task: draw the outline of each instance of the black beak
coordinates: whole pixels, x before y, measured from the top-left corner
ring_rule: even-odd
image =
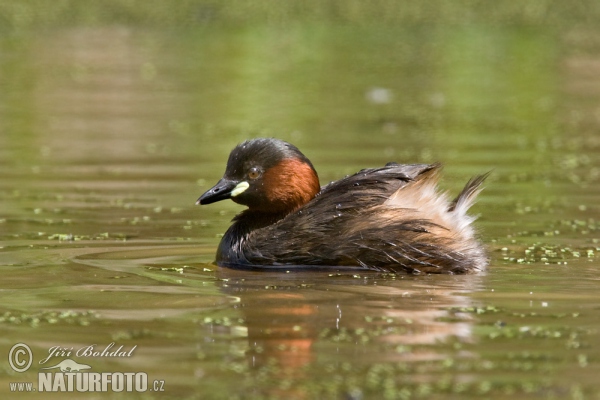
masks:
[[[238,182],[223,178],[218,182],[218,183],[206,192],[197,200],[196,205],[200,204],[203,205],[209,204],[223,200],[230,199],[232,190],[237,186]]]

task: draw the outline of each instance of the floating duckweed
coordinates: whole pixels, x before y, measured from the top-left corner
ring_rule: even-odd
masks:
[[[44,311],[37,313],[30,314],[22,313],[15,313],[8,311],[1,315],[0,316],[0,324],[5,323],[18,325],[25,324],[35,327],[45,324],[55,324],[62,322],[69,324],[76,324],[86,326],[90,324],[90,319],[96,319],[100,316],[94,311],[73,311],[72,310],[59,312],[53,311]]]
[[[507,394],[515,395],[522,394],[556,393],[556,385],[540,378],[529,379],[520,376],[517,380],[489,379],[464,379],[462,373],[469,371],[489,371],[490,366],[511,371],[531,371],[539,368],[539,364],[526,359],[515,359],[495,365],[486,360],[474,361],[460,359],[454,364],[461,372],[461,376],[457,377],[448,370],[430,380],[421,378],[435,371],[441,371],[442,361],[400,362],[394,364],[373,364],[364,368],[353,364],[347,369],[349,363],[327,364],[315,374],[325,371],[329,377],[312,383],[309,390],[310,398],[347,398],[357,400],[364,398],[381,398],[404,399],[436,398],[448,393],[451,397],[472,398],[483,395],[492,398],[505,398]],[[278,373],[273,366],[267,366],[269,374]],[[418,374],[416,379],[411,379],[410,374]],[[352,375],[348,376],[348,371],[352,371]]]
[[[106,240],[110,239],[117,240],[126,240],[132,236],[120,233],[116,233],[112,234],[106,232],[94,235],[78,235],[58,233],[48,236],[48,240],[69,241],[95,240]],[[45,233],[41,232],[37,235],[44,235]]]
[[[485,394],[491,391],[492,386],[491,382],[487,381],[484,381],[479,384],[478,391],[481,394]]]
[[[245,320],[242,318],[232,318],[225,316],[221,317],[203,317],[202,324],[206,326],[210,326],[212,330],[217,327],[221,327],[220,332],[238,337],[248,336],[248,329]]]
[[[589,234],[590,232],[594,232],[598,230],[596,222],[594,218],[589,218],[586,220],[577,220],[579,219],[571,220],[562,220],[554,224],[557,225],[564,226],[571,229],[571,231],[575,232],[579,232],[583,234]]]
[[[500,309],[492,305],[487,305],[489,306],[481,307],[474,306],[468,307],[453,307],[449,309],[450,312],[455,313],[461,312],[462,313],[474,313],[478,314],[491,313],[496,313],[501,311]]]
[[[540,243],[536,243],[523,250],[523,257],[511,257],[507,256],[503,257],[503,260],[520,264],[530,264],[540,262],[546,264],[566,265],[569,260],[584,257],[591,259],[595,257],[597,249],[586,246],[575,248],[563,245],[548,244]],[[511,255],[518,252],[517,251],[513,251]]]
[[[455,365],[455,361],[453,359],[449,358],[446,359],[442,361],[444,362],[442,364],[444,368],[451,368]]]
[[[145,268],[148,270],[157,270],[171,272],[177,272],[181,274],[183,274],[185,268],[190,268],[190,267],[186,265],[179,267],[160,267],[146,266]]]
[[[505,325],[500,327],[496,326],[494,330],[488,332],[486,336],[490,339],[506,338],[507,339],[541,338],[546,339],[567,339],[567,343],[572,340],[574,334],[585,331],[581,329],[572,329],[565,327],[553,327],[533,326],[527,325],[523,326]]]
[[[411,349],[409,346],[403,345],[397,345],[394,350],[398,353],[410,353]]]
[[[74,240],[74,236],[71,234],[54,234],[50,236],[49,235],[48,240],[50,240],[69,241],[70,241]]]
[[[375,324],[366,328],[347,328],[343,327],[338,329],[327,328],[321,331],[319,335],[320,339],[337,343],[367,343],[378,337],[383,337],[389,335],[402,334],[408,331],[405,327],[401,326],[377,325]],[[407,352],[411,350],[408,347],[402,345],[392,348],[399,352]]]

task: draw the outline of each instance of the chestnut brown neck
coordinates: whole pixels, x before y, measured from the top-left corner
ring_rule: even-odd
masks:
[[[264,206],[256,209],[251,209],[251,211],[257,211],[268,212],[276,214],[288,214],[293,212],[307,203],[315,197],[320,190],[320,185],[316,171],[308,164],[299,159],[291,158],[283,160],[276,165],[265,172],[263,178],[266,200]]]

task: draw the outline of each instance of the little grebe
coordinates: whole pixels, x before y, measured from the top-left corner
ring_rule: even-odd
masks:
[[[465,273],[482,271],[488,262],[485,251],[476,239],[471,224],[475,218],[465,213],[473,203],[487,174],[472,178],[455,200],[449,201],[446,195],[437,193],[436,188],[441,166],[437,164],[416,164],[404,165],[389,163],[382,168],[367,169],[322,187],[312,163],[294,146],[278,139],[255,139],[244,142],[232,150],[222,179],[199,198],[196,204],[208,204],[227,199],[249,207],[234,218],[233,224],[224,235],[217,250],[216,261],[221,266],[252,268],[311,267],[350,267],[383,271],[421,273]]]

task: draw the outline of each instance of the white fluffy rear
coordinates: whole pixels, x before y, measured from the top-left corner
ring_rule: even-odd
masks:
[[[481,190],[480,185],[485,177],[478,177],[471,180],[456,199],[451,202],[446,193],[440,193],[436,190],[439,177],[439,169],[435,168],[417,176],[415,180],[402,187],[386,200],[383,205],[394,208],[409,209],[416,213],[415,218],[427,219],[449,230],[455,236],[468,240],[474,236],[474,231],[471,225],[476,218],[467,214],[468,209],[473,205],[476,197]]]

